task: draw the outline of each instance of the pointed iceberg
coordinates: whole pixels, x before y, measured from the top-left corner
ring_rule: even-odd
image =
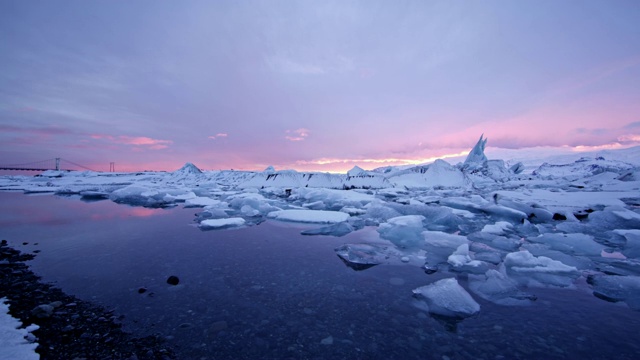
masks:
[[[468,155],[464,163],[464,168],[472,168],[481,167],[484,162],[488,160],[484,152],[486,144],[488,139],[482,137],[485,135],[481,135],[481,137],[473,148]]]

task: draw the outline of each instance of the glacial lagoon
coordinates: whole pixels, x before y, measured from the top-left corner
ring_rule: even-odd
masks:
[[[481,308],[479,314],[463,319],[453,319],[434,315],[417,306],[413,290],[441,279],[456,278],[460,285],[469,291],[469,275],[444,268],[430,274],[413,261],[385,263],[357,271],[345,264],[336,254],[335,249],[345,244],[382,242],[375,227],[366,227],[342,237],[326,236],[304,236],[299,233],[320,226],[267,220],[257,225],[237,229],[202,231],[194,220],[200,209],[177,207],[164,209],[129,206],[107,201],[82,202],[79,196],[27,195],[16,192],[0,192],[1,237],[23,252],[40,251],[29,264],[32,270],[67,293],[114,310],[127,330],[138,336],[157,334],[166,339],[181,358],[202,359],[256,358],[443,359],[488,359],[545,358],[633,359],[640,357],[637,333],[640,328],[640,312],[631,309],[625,304],[605,301],[595,296],[585,277],[578,278],[571,288],[529,287],[525,290],[536,298],[524,306],[508,306],[495,304],[471,293]],[[165,281],[171,275],[179,277],[179,285],[170,285]]]

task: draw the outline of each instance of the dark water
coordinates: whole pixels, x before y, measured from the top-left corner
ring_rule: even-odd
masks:
[[[26,251],[42,250],[30,264],[33,270],[69,293],[112,309],[123,316],[126,327],[138,335],[162,334],[184,359],[270,358],[455,359],[553,359],[640,359],[640,312],[631,311],[623,304],[608,303],[593,296],[584,281],[579,281],[577,289],[527,289],[539,297],[532,307],[509,307],[496,305],[473,296],[481,305],[480,315],[455,324],[434,318],[412,306],[412,289],[452,275],[447,273],[426,274],[418,267],[410,265],[381,265],[357,272],[345,266],[335,254],[334,248],[345,243],[358,243],[377,236],[375,230],[368,228],[341,238],[299,235],[300,230],[312,227],[272,222],[238,230],[203,232],[193,225],[195,209],[150,209],[120,205],[107,201],[88,203],[75,199],[48,195],[28,196],[17,193],[0,193],[0,236],[16,248]],[[169,275],[179,276],[180,284],[174,287],[165,283]],[[137,292],[140,286],[149,289],[144,295]],[[465,278],[459,277],[460,283],[466,287]]]

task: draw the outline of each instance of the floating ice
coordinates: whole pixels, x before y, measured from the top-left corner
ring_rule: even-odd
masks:
[[[489,224],[484,226],[481,232],[485,232],[490,234],[499,235],[505,235],[507,231],[509,231],[513,229],[513,225],[511,223],[504,221],[500,221],[493,224]]]
[[[546,244],[552,249],[564,252],[570,254],[593,256],[600,256],[605,247],[602,245],[594,241],[592,236],[578,233],[572,234],[547,233],[537,237],[533,237],[526,239],[532,242]]]
[[[268,213],[267,217],[278,220],[295,222],[316,223],[336,223],[345,221],[351,216],[348,214],[343,212],[335,211],[313,210],[305,210],[293,209],[291,210],[281,210]]]
[[[195,197],[193,198],[189,198],[185,200],[185,202],[184,206],[187,207],[195,207],[214,206],[220,204],[221,202],[222,201],[206,197]]]
[[[478,260],[474,260],[470,257],[469,248],[469,244],[461,244],[448,258],[448,263],[452,266],[453,270],[460,272],[479,273],[484,273],[487,271],[488,267],[487,263]]]
[[[471,275],[469,286],[470,290],[481,297],[492,302],[503,305],[526,305],[537,298],[533,295],[525,293],[519,290],[517,283],[501,272],[492,269],[487,271],[484,275],[477,276]]]
[[[423,237],[421,233],[423,230],[423,221],[426,217],[419,215],[408,215],[391,218],[387,220],[387,222],[380,224],[377,230],[382,238],[389,240],[397,246],[403,248],[409,248],[419,246],[423,241]]]
[[[573,280],[581,276],[576,267],[566,265],[561,262],[543,256],[535,257],[527,250],[507,254],[504,260],[507,275],[514,278],[520,282],[529,285],[549,285],[567,287],[573,285]]]
[[[346,265],[355,270],[363,270],[379,264],[383,263],[387,257],[383,248],[375,245],[365,244],[345,244],[335,249],[335,251],[340,258],[344,261]]]
[[[640,312],[640,276],[626,276],[602,275],[589,278],[589,282],[593,287],[593,292],[595,296],[612,302],[623,301],[631,308]]]
[[[166,192],[160,192],[156,190],[136,185],[130,185],[112,192],[109,197],[113,201],[119,203],[124,203],[134,205],[150,207],[161,207],[166,205],[171,202],[165,199]]]
[[[223,219],[210,219],[204,220],[198,225],[202,229],[217,229],[235,227],[241,226],[245,224],[245,220],[242,218],[225,218]]]
[[[449,278],[440,280],[431,284],[417,288],[413,290],[414,296],[425,302],[428,307],[429,312],[438,315],[450,317],[464,318],[477,314],[480,310],[480,306],[463,287],[460,286],[455,278]]]
[[[345,235],[354,231],[354,227],[350,224],[346,222],[342,222],[326,226],[315,229],[305,230],[300,233],[303,235],[327,235],[340,237]]]
[[[627,257],[636,259],[640,258],[640,230],[638,229],[627,230],[627,229],[618,229],[613,232],[626,238],[626,242],[624,248],[621,252]]]

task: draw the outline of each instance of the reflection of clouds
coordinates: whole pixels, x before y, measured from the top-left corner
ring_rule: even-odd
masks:
[[[121,208],[115,208],[110,211],[106,212],[102,211],[98,213],[91,214],[90,217],[91,220],[105,220],[121,218],[136,217],[150,217],[154,216],[165,215],[170,213],[161,209],[156,209],[140,207],[129,207],[121,206]]]

